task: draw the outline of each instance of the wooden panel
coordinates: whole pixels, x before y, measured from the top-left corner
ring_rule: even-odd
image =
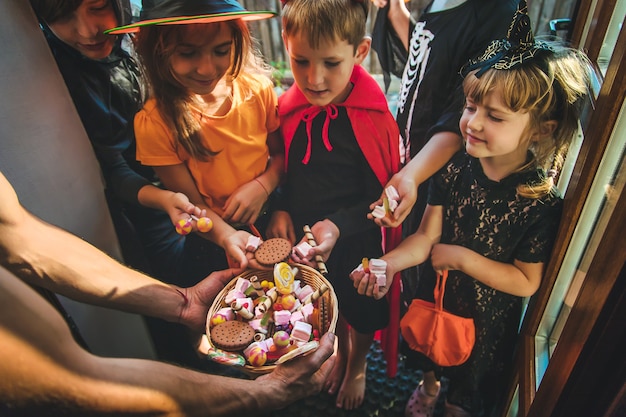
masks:
[[[624,99],[626,84],[626,76],[617,77],[618,71],[625,74],[624,52],[626,48],[626,31],[622,31],[604,82],[597,100],[589,124],[585,130],[585,139],[579,154],[569,186],[565,196],[565,207],[557,238],[557,242],[546,270],[546,274],[539,290],[532,299],[522,329],[522,333],[529,336],[536,334],[538,328],[561,265],[566,253],[591,185],[616,121],[619,110]]]
[[[619,275],[615,281],[603,310],[600,314],[592,331],[585,343],[583,348],[552,414],[556,417],[564,417],[578,415],[590,416],[619,415],[623,417],[626,413],[626,358],[624,354],[626,350],[626,264],[624,264]],[[621,414],[618,413],[621,406]]]
[[[594,108],[587,127],[583,126],[585,138],[577,159],[573,174],[565,195],[565,205],[556,245],[546,271],[546,275],[541,287],[531,301],[530,313],[525,321],[522,331],[527,334],[535,334],[542,316],[555,280],[571,239],[586,198],[605,149],[617,119],[618,113],[624,100],[626,89],[626,64],[624,60],[626,48],[626,33],[623,29],[617,42],[613,57],[597,99],[593,104]]]
[[[115,257],[121,259],[120,250],[104,196],[100,168],[64,82],[29,3],[23,0],[1,0],[0,5],[0,90],[0,168],[15,189],[22,204],[37,216],[77,235]],[[75,320],[94,353],[113,356],[153,357],[153,352],[141,320],[138,316],[75,302],[62,297],[63,304]]]
[[[598,2],[594,12],[589,30],[593,35],[588,37],[584,45],[584,49],[592,61],[597,61],[608,27],[611,18],[615,7],[616,0],[598,0]]]
[[[620,196],[605,232],[581,288],[580,293],[561,335],[539,389],[527,416],[532,417],[549,416],[592,415],[602,415],[601,410],[597,409],[591,414],[572,414],[572,405],[579,401],[572,394],[584,396],[590,390],[599,391],[599,387],[616,389],[609,376],[600,371],[624,366],[623,351],[615,351],[624,340],[624,316],[613,312],[619,308],[619,301],[624,299],[624,276],[618,280],[626,262],[626,241],[623,237],[623,232],[626,228],[626,190]],[[576,375],[581,372],[593,375],[593,379],[576,380]],[[592,362],[586,363],[586,355],[595,358]],[[603,309],[610,311],[599,321]],[[578,385],[578,390],[568,389],[568,385]],[[585,355],[583,349],[591,349],[591,354]],[[613,352],[607,359],[604,352]],[[580,401],[580,407],[584,406],[586,401]],[[613,293],[616,300],[609,298]]]
[[[536,333],[567,250],[592,182],[613,129],[626,93],[626,64],[624,60],[626,45],[626,31],[622,31],[619,38],[603,84],[597,100],[590,102],[588,115],[583,122],[583,129],[585,133],[585,139],[578,157],[565,197],[565,207],[557,238],[557,243],[554,249],[541,286],[537,293],[532,298],[521,331],[521,341],[518,362],[521,366],[516,376],[520,381],[520,416],[525,416],[534,391],[535,384],[530,382],[534,373],[534,344],[528,343],[528,339],[533,339]],[[575,44],[580,41],[585,24],[586,14],[579,14],[574,26],[572,39]],[[581,13],[590,12],[590,0],[581,0],[577,10]],[[515,380],[509,387],[510,397],[516,386]],[[552,369],[560,369],[556,363],[551,362]],[[596,37],[595,32],[590,32],[590,37]],[[547,415],[537,411],[538,415]]]
[[[570,41],[574,47],[580,47],[587,22],[593,1],[594,0],[579,0],[573,16],[574,16],[573,26]]]

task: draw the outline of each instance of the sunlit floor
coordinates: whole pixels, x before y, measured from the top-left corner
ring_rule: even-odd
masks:
[[[358,409],[349,411],[338,409],[335,405],[335,397],[324,393],[304,399],[294,403],[282,410],[265,413],[258,413],[257,416],[280,417],[369,417],[375,416],[384,417],[403,417],[406,403],[411,394],[421,379],[421,371],[414,371],[406,368],[402,356],[399,361],[397,375],[393,378],[388,378],[386,374],[386,362],[383,358],[379,343],[375,341],[368,356],[367,384],[364,404]],[[435,410],[434,417],[442,417],[443,413],[442,408],[443,404],[438,404]],[[241,374],[234,374],[230,371],[225,371],[231,376],[247,377]]]

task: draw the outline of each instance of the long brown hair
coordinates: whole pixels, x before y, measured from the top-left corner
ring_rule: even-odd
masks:
[[[213,150],[203,144],[203,138],[199,123],[193,116],[190,106],[194,102],[193,97],[176,79],[172,73],[169,63],[176,46],[192,31],[207,31],[207,36],[212,36],[219,29],[219,25],[226,25],[231,30],[233,46],[231,58],[231,65],[226,76],[232,80],[236,78],[241,71],[251,69],[259,64],[254,40],[246,23],[238,19],[223,22],[203,24],[146,26],[142,28],[134,38],[135,49],[139,57],[143,72],[149,85],[151,95],[156,99],[157,107],[166,124],[174,135],[179,145],[195,159],[204,160],[217,154],[220,150]]]

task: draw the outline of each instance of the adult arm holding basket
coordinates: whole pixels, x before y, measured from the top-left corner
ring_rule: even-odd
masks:
[[[248,381],[205,374],[155,361],[138,359],[98,357],[86,351],[77,344],[59,313],[24,282],[45,287],[80,301],[137,313],[154,315],[172,321],[178,321],[198,330],[204,329],[208,307],[222,287],[239,271],[231,270],[216,272],[194,287],[186,289],[163,283],[122,265],[79,238],[44,222],[29,213],[20,205],[14,190],[0,173],[0,264],[0,337],[4,344],[0,356],[0,415],[78,415],[103,414],[189,416],[203,415],[226,416],[263,409],[281,408],[302,397],[319,392],[334,360],[327,361],[333,350],[334,335],[329,333],[323,337],[319,348],[311,354],[279,366],[273,372],[254,381]]]

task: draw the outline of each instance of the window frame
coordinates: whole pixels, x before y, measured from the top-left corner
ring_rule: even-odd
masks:
[[[626,93],[626,30],[621,30],[596,99],[591,100],[586,116],[581,122],[585,138],[579,152],[565,195],[565,206],[555,246],[540,289],[530,300],[528,309],[520,330],[520,337],[510,385],[507,392],[506,404],[510,405],[517,399],[517,416],[533,417],[559,414],[558,410],[565,408],[563,398],[569,393],[568,382],[574,371],[582,367],[583,350],[584,346],[597,346],[604,329],[608,331],[611,321],[598,320],[603,310],[620,307],[607,305],[607,300],[619,290],[618,277],[623,276],[626,250],[623,233],[626,228],[626,191],[620,195],[618,204],[611,216],[611,227],[606,229],[586,276],[594,278],[584,282],[538,389],[535,361],[535,339],[554,285],[602,158],[617,121]],[[582,48],[596,64],[616,4],[616,0],[579,0],[574,13],[571,44]],[[508,407],[503,407],[503,416],[507,415]]]

